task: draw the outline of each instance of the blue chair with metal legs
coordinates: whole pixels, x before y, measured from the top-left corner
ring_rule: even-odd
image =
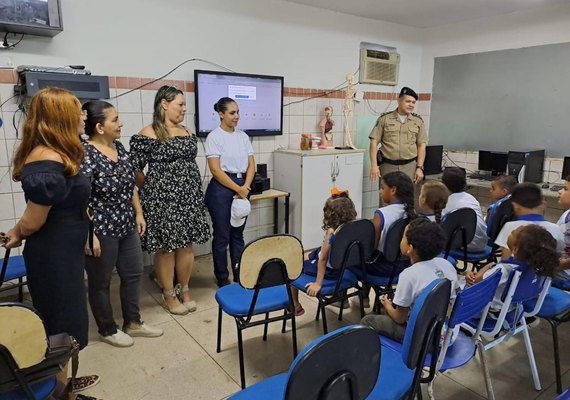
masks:
[[[350,297],[358,296],[360,301],[360,311],[363,318],[364,312],[361,288],[358,283],[359,280],[353,271],[360,269],[365,275],[365,261],[371,256],[374,246],[374,227],[371,221],[366,219],[362,219],[342,224],[335,232],[330,248],[329,262],[334,269],[338,270],[338,279],[324,279],[321,289],[317,295],[318,305],[316,320],[322,312],[324,335],[328,332],[325,307],[340,300],[341,304],[338,319],[342,319],[344,301],[348,301]],[[308,283],[314,281],[315,277],[303,273],[291,284],[299,290],[306,293]],[[357,289],[349,294],[348,289]]]
[[[445,232],[448,240],[445,249],[445,256],[446,260],[450,256],[455,260],[464,262],[463,268],[459,268],[455,265],[457,272],[464,272],[467,268],[468,263],[472,263],[477,269],[484,261],[493,260],[493,248],[487,245],[483,251],[477,252],[471,252],[467,250],[468,244],[474,239],[477,223],[477,217],[475,211],[469,208],[460,208],[446,215],[442,220],[441,225]]]
[[[5,253],[1,271],[0,272],[0,292],[6,291],[18,287],[19,293],[18,301],[23,303],[23,288],[27,283],[24,279],[26,276],[26,269],[23,256],[16,256],[10,257],[10,249],[7,249]],[[6,282],[18,279],[18,283],[3,286],[5,281]]]
[[[293,355],[297,356],[296,328],[294,306],[290,285],[301,273],[303,261],[303,250],[301,242],[293,236],[283,234],[263,237],[247,244],[241,256],[239,266],[239,282],[224,286],[217,290],[215,297],[219,305],[217,341],[217,353],[221,352],[221,340],[222,318],[223,311],[235,319],[237,329],[241,387],[245,389],[245,379],[242,330],[256,326],[264,325],[263,341],[267,340],[268,323],[279,321],[283,323],[282,332],[285,332],[287,319],[291,321],[292,329]],[[270,313],[282,310],[283,314],[270,317]],[[253,317],[265,314],[265,319],[253,319]]]
[[[542,305],[536,316],[545,319],[551,325],[553,340],[553,347],[555,366],[557,393],[562,393],[562,383],[560,361],[560,356],[558,334],[558,326],[563,323],[570,321],[570,294],[557,288],[550,287]],[[536,300],[525,304],[525,309],[530,310],[534,309],[536,305]]]
[[[420,383],[428,383],[435,377],[437,356],[439,352],[441,332],[444,324],[449,304],[451,289],[451,282],[446,279],[436,279],[421,292],[413,306],[408,321],[404,339],[402,343],[380,336],[381,349],[381,356],[380,371],[376,385],[368,399],[373,400],[385,400],[406,399],[413,400],[417,395],[421,396]],[[428,377],[422,378],[423,367],[428,353],[433,354],[433,358],[429,368]]]
[[[265,400],[269,399],[276,400],[316,400],[335,399],[358,400],[365,400],[374,387],[380,368],[380,345],[377,334],[371,328],[360,325],[351,325],[331,332],[313,341],[295,358],[288,372],[268,378],[241,391],[229,398],[233,400],[256,399]]]
[[[410,267],[409,259],[402,257],[400,250],[400,244],[405,228],[409,222],[409,218],[404,218],[397,221],[388,229],[384,243],[384,250],[376,257],[382,257],[382,261],[391,271],[389,276],[381,276],[375,275],[367,271],[360,269],[354,269],[353,271],[361,282],[365,285],[372,287],[375,293],[374,310],[378,310],[380,296],[387,293],[393,292],[392,285],[397,284],[399,273],[403,270],[402,265],[405,267]]]
[[[467,287],[458,293],[448,321],[448,325],[437,366],[438,372],[443,372],[463,366],[471,360],[479,349],[479,356],[482,361],[483,372],[487,390],[487,399],[495,399],[489,373],[485,360],[485,356],[480,337],[481,329],[500,281],[502,272],[498,269],[491,276],[472,286]],[[467,335],[461,330],[450,347],[450,344],[455,328],[466,321],[478,317],[481,321],[472,337]],[[433,392],[434,379],[428,383],[428,393],[430,398],[434,399]],[[426,366],[431,364],[431,355],[427,355]]]
[[[533,269],[515,260],[511,260],[508,262],[520,264],[511,271],[504,286],[501,298],[503,305],[497,316],[487,316],[483,322],[480,336],[484,342],[482,348],[486,351],[501,343],[508,341],[511,337],[519,333],[523,334],[525,344],[535,388],[538,392],[541,387],[527,324],[525,318],[532,317],[539,312],[550,286],[550,278],[537,276]],[[474,334],[481,325],[480,318],[473,318],[460,325],[465,329]],[[523,306],[536,298],[535,307]],[[484,358],[480,361],[485,362]]]

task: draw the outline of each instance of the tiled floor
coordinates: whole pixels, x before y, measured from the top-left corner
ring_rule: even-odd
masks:
[[[213,276],[211,257],[199,257],[191,282],[191,294],[198,304],[198,311],[181,317],[173,317],[162,308],[159,289],[144,275],[140,301],[143,319],[148,323],[161,326],[165,333],[161,338],[135,338],[135,346],[128,348],[116,348],[99,341],[94,320],[90,322],[90,344],[80,355],[80,374],[96,373],[101,376],[101,383],[85,393],[106,400],[224,399],[239,390],[239,373],[236,329],[233,319],[223,316],[222,352],[216,354],[217,304],[214,298],[216,287]],[[556,398],[551,332],[548,324],[544,321],[530,330],[543,389],[539,392],[534,390],[522,335],[487,352],[495,393],[497,399],[536,399],[547,400]],[[267,342],[262,341],[262,326],[244,331],[244,342],[246,381],[249,385],[269,376],[286,371],[293,359],[290,330],[282,334],[278,323],[270,327]],[[461,368],[441,375],[436,379],[435,394],[437,399],[452,399],[473,400],[485,398],[485,388],[479,363],[476,359]],[[296,320],[299,350],[322,334],[322,324],[314,320],[316,305],[315,300],[303,296],[302,301],[306,314]],[[570,387],[570,324],[566,323],[559,329],[564,387]],[[346,324],[359,322],[358,307],[345,310],[344,322],[337,321],[335,310],[328,313],[329,331]],[[117,276],[113,283],[113,305],[118,322],[121,326]]]

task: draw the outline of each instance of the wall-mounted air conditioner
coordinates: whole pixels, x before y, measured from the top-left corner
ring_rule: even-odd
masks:
[[[398,79],[400,56],[397,52],[392,52],[377,50],[366,48],[360,48],[360,66],[359,83],[378,84],[392,86],[398,85]]]

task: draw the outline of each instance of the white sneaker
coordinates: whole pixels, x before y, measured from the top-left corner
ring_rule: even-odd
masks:
[[[134,344],[134,340],[129,335],[118,329],[116,333],[112,335],[104,336],[100,335],[100,340],[111,345],[118,347],[129,347]]]
[[[125,333],[132,337],[158,337],[163,335],[163,331],[161,328],[150,325],[144,322],[142,322],[136,329],[125,327]]]

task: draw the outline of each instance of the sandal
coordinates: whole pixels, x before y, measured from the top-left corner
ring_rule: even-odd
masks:
[[[178,290],[177,292],[179,295],[179,299],[182,303],[185,308],[190,312],[192,312],[196,311],[197,307],[196,301],[192,300],[184,302],[183,298],[182,293],[187,292],[189,292],[189,288],[188,285],[180,285],[180,284],[176,286]]]
[[[166,300],[166,298],[174,298],[178,301],[177,293],[175,288],[167,290],[163,290],[162,297],[164,305],[164,308],[172,314],[177,315],[185,315],[188,313],[188,309],[182,304],[178,302],[178,304],[174,306],[169,306],[169,304]]]
[[[298,304],[295,308],[294,313],[295,311],[295,316],[302,316],[305,312],[305,311],[301,304]]]
[[[92,387],[96,385],[100,382],[100,377],[97,375],[87,375],[89,376],[76,377],[73,381],[72,392],[77,393]]]

